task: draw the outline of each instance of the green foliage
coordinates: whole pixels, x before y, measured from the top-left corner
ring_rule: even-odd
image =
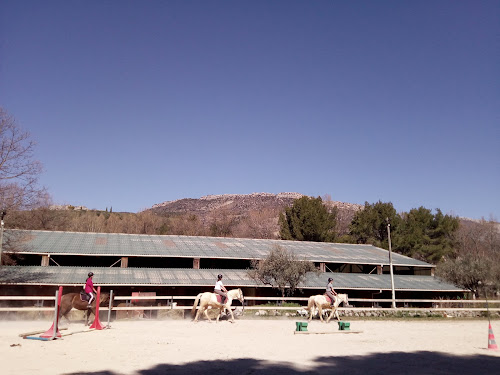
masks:
[[[268,302],[264,304],[260,304],[259,307],[282,307],[299,308],[303,306],[299,303],[287,302],[278,303],[269,301]]]
[[[422,207],[410,210],[410,212],[404,215],[395,233],[393,239],[394,249],[400,253],[408,256],[421,259],[433,263],[437,263],[445,256],[449,254],[453,251],[453,233],[458,229],[459,223],[458,218],[448,215],[444,215],[438,208],[435,215],[428,209]]]
[[[400,224],[400,219],[391,203],[383,203],[380,201],[374,204],[365,203],[364,209],[357,212],[351,222],[349,234],[353,242],[363,244],[371,244],[388,249],[387,218],[391,224],[391,229],[396,228]]]
[[[313,198],[305,196],[294,201],[292,207],[286,208],[284,213],[280,214],[279,221],[281,238],[287,240],[311,241],[318,242],[330,242],[334,241],[336,234],[335,230],[336,224],[336,210],[329,212],[323,204],[321,197]]]
[[[391,234],[392,250],[401,254],[433,263],[439,262],[443,257],[452,252],[454,243],[453,236],[459,225],[458,218],[443,214],[438,208],[435,215],[431,210],[421,207],[417,209],[413,209],[408,213],[398,214],[391,203],[384,203],[380,201],[374,204],[365,203],[365,208],[357,212],[351,223],[349,234],[352,242],[369,244],[388,249],[388,242],[387,219],[391,225]]]
[[[279,245],[275,245],[271,250],[269,254],[264,260],[252,262],[253,269],[248,271],[250,277],[274,288],[279,289],[283,297],[287,293],[291,295],[303,280],[308,272],[318,272],[313,263],[304,259],[300,259],[294,254],[288,251]]]

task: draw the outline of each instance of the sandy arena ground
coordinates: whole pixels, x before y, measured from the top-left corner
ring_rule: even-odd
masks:
[[[303,374],[335,373],[342,374],[500,374],[500,351],[488,350],[488,320],[464,321],[455,320],[425,321],[351,321],[351,330],[361,333],[341,333],[335,321],[325,325],[314,319],[308,326],[310,334],[294,334],[296,320],[238,320],[233,324],[227,321],[216,323],[200,322],[196,324],[187,320],[149,320],[112,322],[111,329],[90,332],[80,323],[72,323],[62,334],[81,331],[54,341],[23,340],[18,334],[40,329],[48,329],[52,323],[45,321],[0,321],[0,373],[4,375],[16,374],[91,374],[95,375],[136,374],[146,375],[173,374]],[[500,321],[492,321],[493,333],[500,337]]]

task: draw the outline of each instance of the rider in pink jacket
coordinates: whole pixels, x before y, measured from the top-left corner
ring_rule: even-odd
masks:
[[[88,302],[88,306],[90,309],[93,299],[95,298],[94,293],[97,293],[92,280],[94,274],[92,273],[94,272],[90,272],[86,281],[85,288],[85,293],[87,293],[90,297],[89,301]]]

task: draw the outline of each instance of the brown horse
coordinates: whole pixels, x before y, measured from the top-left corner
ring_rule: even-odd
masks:
[[[85,317],[86,317],[85,325],[88,325],[91,312],[95,317],[96,302],[95,298],[92,303],[90,308],[88,308],[88,301],[82,301],[80,297],[80,293],[69,293],[62,296],[60,309],[59,316],[59,321],[63,315],[70,323],[70,321],[67,315],[73,308],[79,310],[86,311]],[[100,297],[99,306],[104,303],[109,301],[109,294],[105,293],[100,293]]]

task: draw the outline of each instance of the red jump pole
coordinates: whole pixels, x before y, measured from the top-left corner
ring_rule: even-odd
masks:
[[[56,292],[57,298],[57,302],[55,308],[55,314],[53,323],[51,327],[51,328],[41,335],[38,337],[45,338],[49,338],[53,339],[57,337],[57,338],[61,338],[62,336],[58,328],[59,316],[62,294],[63,288],[64,287],[60,286],[57,293]]]
[[[100,296],[101,286],[97,287],[96,305],[95,312],[95,318],[93,324],[88,328],[92,329],[101,330],[104,328],[101,324],[99,318],[99,310]]]

